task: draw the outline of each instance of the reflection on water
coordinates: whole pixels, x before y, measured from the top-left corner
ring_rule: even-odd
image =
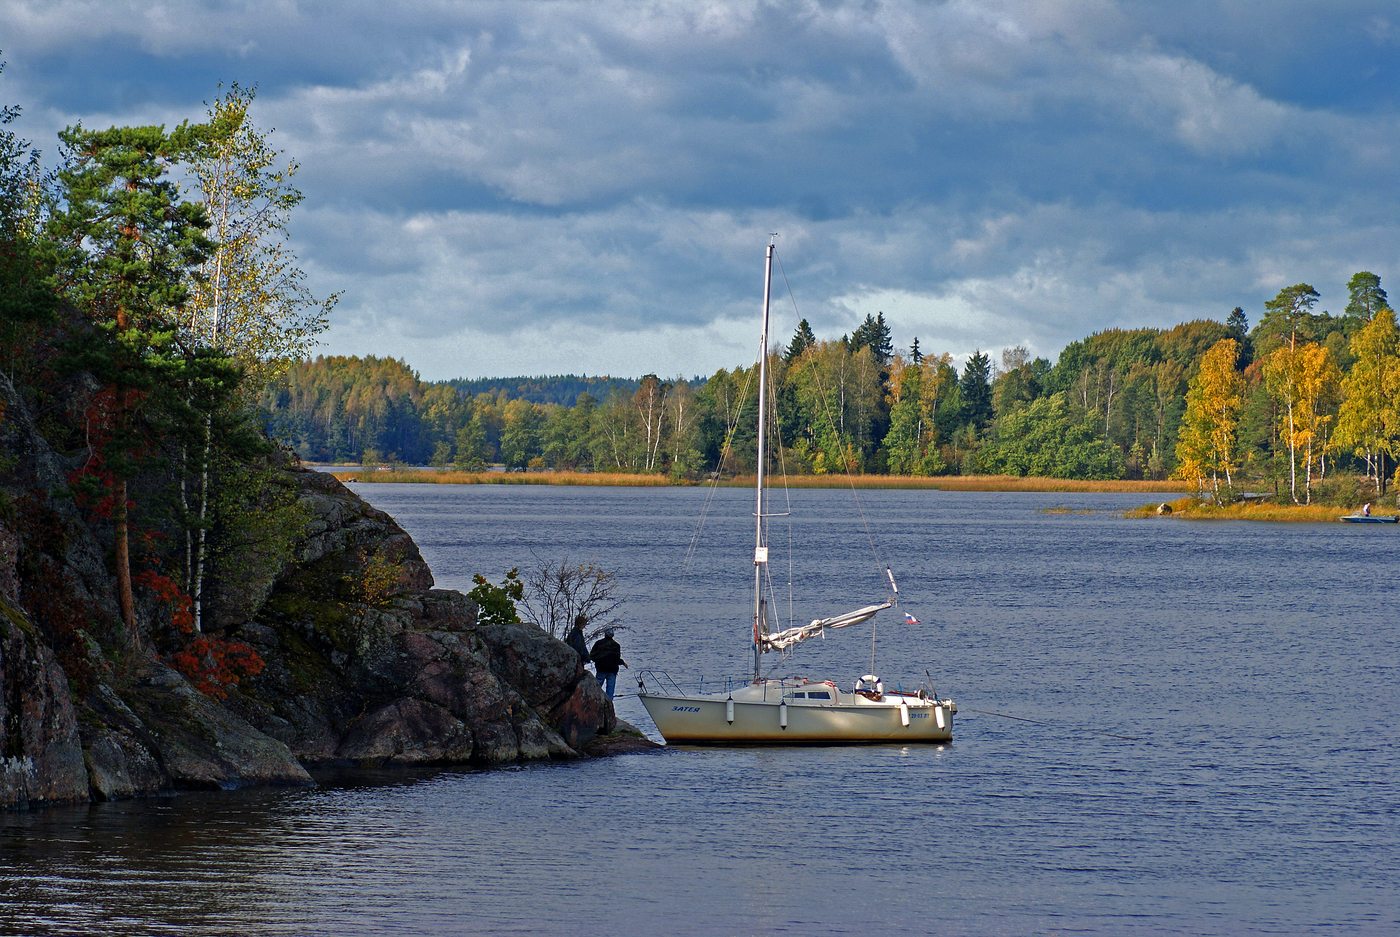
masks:
[[[1137,503],[1133,496],[864,492],[861,501],[882,555],[899,574],[905,606],[925,623],[908,630],[882,621],[876,657],[887,680],[913,680],[930,668],[941,690],[964,704],[952,746],[814,749],[680,749],[602,760],[484,772],[449,770],[321,775],[318,789],[187,794],[168,799],[0,817],[0,930],[5,933],[340,934],[752,934],[777,932],[1088,933],[1394,933],[1400,923],[1400,799],[1394,774],[1397,652],[1387,568],[1395,533],[1334,525],[1264,526],[1121,521],[1107,509]],[[712,677],[746,669],[744,606],[746,556],[747,502],[724,491],[707,535],[719,543],[678,576],[702,491],[366,485],[366,494],[414,533],[443,586],[462,587],[478,569],[495,577],[538,554],[588,556],[617,571],[629,598],[623,651],[632,664]],[[863,602],[879,584],[858,517],[838,492],[794,492],[795,618]],[[851,628],[852,639],[816,642],[783,668],[848,681],[869,666],[870,632]],[[1041,515],[1049,505],[1106,509],[1093,515]],[[651,728],[635,699],[621,698],[622,716]],[[971,708],[1066,724],[1046,726],[977,714]],[[1079,727],[1135,735],[1137,743],[1084,732]]]

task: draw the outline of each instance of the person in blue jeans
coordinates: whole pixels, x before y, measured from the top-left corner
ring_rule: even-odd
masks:
[[[603,687],[609,699],[613,698],[619,667],[629,667],[622,657],[619,644],[613,638],[614,630],[609,628],[604,631],[604,637],[594,644],[589,654],[596,668],[596,675],[599,685]]]

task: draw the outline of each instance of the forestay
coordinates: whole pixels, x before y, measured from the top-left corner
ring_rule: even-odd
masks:
[[[780,632],[763,634],[759,636],[760,647],[763,652],[784,650],[812,637],[823,634],[825,630],[842,628],[862,623],[870,619],[878,612],[892,607],[892,603],[886,603],[869,606],[838,616],[826,619],[814,620],[808,625],[784,630]]]

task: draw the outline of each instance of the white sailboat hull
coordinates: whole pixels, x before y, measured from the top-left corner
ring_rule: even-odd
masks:
[[[644,694],[640,698],[664,739],[671,744],[799,744],[938,743],[952,740],[952,716],[957,708],[949,701],[922,700],[915,697],[887,697],[880,703],[863,700],[831,704],[785,704],[778,701],[732,701],[724,696],[679,696]]]
[[[814,682],[799,676],[774,679],[762,678],[761,654],[771,651],[785,651],[800,643],[871,619],[877,612],[896,606],[899,591],[889,567],[884,568],[889,587],[889,600],[773,633],[763,593],[769,553],[765,522],[774,515],[765,510],[765,494],[768,336],[774,243],[767,248],[758,362],[753,571],[753,681],[721,694],[689,694],[662,672],[644,671],[638,675],[639,697],[667,743],[714,744],[797,744],[820,745],[874,743],[948,742],[952,737],[953,701],[935,699],[932,681],[917,694],[886,693],[878,677],[868,673],[846,694],[830,681]]]

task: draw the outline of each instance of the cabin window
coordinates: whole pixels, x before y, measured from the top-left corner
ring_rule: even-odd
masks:
[[[807,695],[804,693],[795,693],[792,698],[799,699],[807,699]]]
[[[810,699],[830,700],[831,698],[829,692],[823,691],[818,692],[814,691],[809,694]]]

